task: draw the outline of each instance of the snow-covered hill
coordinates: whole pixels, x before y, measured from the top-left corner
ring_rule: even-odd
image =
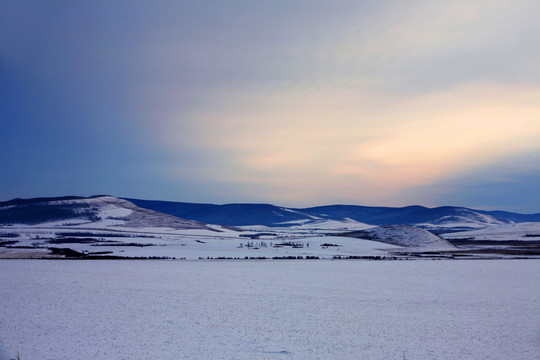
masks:
[[[506,224],[514,224],[514,222],[510,220],[498,218],[491,215],[485,214],[465,208],[455,208],[451,215],[445,215],[427,222],[416,224],[415,225],[441,233],[443,233],[448,230],[453,231],[451,230],[459,229],[466,230],[479,229],[491,226],[500,226]]]
[[[0,204],[0,224],[7,225],[19,224],[49,226],[61,226],[101,228],[116,227],[141,228],[150,227],[154,228],[159,227],[174,229],[200,229],[213,230],[201,222],[183,219],[151,210],[139,207],[128,201],[110,196],[97,196],[86,198],[69,197],[61,198],[49,198],[25,200],[16,200],[6,203]]]
[[[413,248],[424,251],[435,251],[456,250],[457,248],[446,240],[426,230],[412,226],[400,225],[391,225],[387,226],[382,226],[360,231],[341,234],[344,236],[366,239],[409,248]]]

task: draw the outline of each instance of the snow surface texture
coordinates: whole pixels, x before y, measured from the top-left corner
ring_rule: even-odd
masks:
[[[0,349],[5,359],[20,354],[22,359],[394,359],[508,359],[531,360],[540,358],[539,328],[540,320],[540,262],[532,260],[363,262],[351,261],[284,262],[272,261],[253,262],[103,261],[64,261],[0,260]]]

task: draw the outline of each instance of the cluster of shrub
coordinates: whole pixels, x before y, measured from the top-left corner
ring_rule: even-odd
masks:
[[[113,243],[107,242],[105,243],[94,243],[89,245],[92,246],[120,246],[125,247],[123,246],[138,247],[157,246],[167,246],[164,244],[142,243],[129,243],[115,242]]]
[[[270,242],[270,247],[279,248],[285,247],[300,248],[304,248],[304,246],[309,247],[309,243],[304,244],[303,242],[285,241],[283,241],[279,243],[274,243]],[[245,245],[242,243],[239,244],[238,248],[243,248],[244,246],[251,249],[267,248],[268,246],[266,242],[262,241],[258,242],[248,241]],[[332,246],[339,246],[337,245],[329,245]]]
[[[162,257],[158,256],[138,257],[131,257],[111,255],[106,254],[112,252],[106,252],[86,253],[80,252],[72,249],[66,248],[59,248],[49,247],[48,250],[51,251],[51,254],[58,255],[63,255],[67,259],[73,259],[102,260],[134,260],[157,259],[177,259],[174,257],[168,257],[164,256]]]
[[[99,239],[91,238],[71,238],[65,237],[67,238],[61,238],[51,239],[47,241],[50,244],[68,244],[72,243],[81,244],[91,244],[100,241]]]
[[[20,237],[20,234],[18,233],[10,232],[8,233],[0,233],[0,238],[16,238]]]
[[[260,239],[261,236],[277,236],[277,234],[275,233],[257,233],[255,234],[242,234],[238,235],[241,237],[245,237],[253,239]]]
[[[320,257],[316,256],[305,256],[307,257],[299,256],[278,256],[270,257],[272,258],[262,256],[256,257],[250,257],[246,256],[242,258],[240,257],[211,257],[209,256],[205,258],[203,257],[199,257],[199,260],[239,260],[243,259],[244,260],[270,260],[268,259],[277,260],[301,260],[305,259],[309,260],[316,259],[320,259]]]
[[[354,259],[363,260],[395,260],[399,259],[397,257],[377,256],[357,256],[353,255],[349,256],[339,256],[337,255],[332,257],[335,260],[350,260]]]
[[[16,241],[11,241],[7,240],[9,241],[0,241],[0,247],[8,247],[8,246],[16,244],[18,241],[14,240]]]
[[[272,246],[276,248],[285,247],[300,248],[304,248],[304,244],[303,242],[285,241],[280,242],[282,243],[277,243]],[[309,247],[309,243],[307,243],[306,246]]]
[[[116,232],[112,233],[94,232],[57,232],[56,234],[57,236],[66,237],[112,237],[131,238],[135,237],[140,238],[156,238],[152,235],[143,234],[121,233]]]
[[[267,248],[267,243],[263,241],[259,242],[248,241],[245,246],[248,248],[258,249],[259,248]],[[240,243],[239,248],[245,247],[243,243]]]

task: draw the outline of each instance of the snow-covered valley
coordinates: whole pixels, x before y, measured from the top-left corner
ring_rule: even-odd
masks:
[[[345,259],[476,258],[540,258],[540,222],[495,221],[490,217],[467,210],[437,210],[437,216],[448,213],[470,214],[471,219],[486,221],[473,227],[465,226],[461,215],[452,226],[445,214],[445,226],[423,223],[416,225],[370,225],[344,216],[349,207],[339,213],[341,220],[322,218],[328,214],[301,219],[268,225],[227,226],[207,224],[139,207],[129,201],[108,196],[98,196],[87,198],[70,197],[47,199],[15,200],[0,206],[0,258],[73,258],[86,259],[121,258],[210,259]],[[252,212],[262,208],[264,217],[270,205],[248,205]],[[293,210],[279,208],[285,214],[301,214]],[[432,211],[420,208],[421,212]]]
[[[451,239],[452,243],[425,230],[408,226],[395,226],[373,227],[366,230],[352,231],[319,228],[315,229],[297,227],[293,228],[255,229],[251,227],[244,230],[208,225],[206,229],[177,229],[158,227],[135,228],[117,225],[100,227],[93,224],[72,225],[68,226],[45,224],[37,226],[12,226],[0,228],[0,258],[78,258],[82,259],[115,257],[128,258],[157,258],[187,260],[214,259],[342,259],[371,259],[375,257],[380,259],[449,258],[455,259],[464,258],[540,258],[538,237],[533,237],[540,227],[531,223],[520,226],[500,226],[463,233],[442,234],[443,237]]]

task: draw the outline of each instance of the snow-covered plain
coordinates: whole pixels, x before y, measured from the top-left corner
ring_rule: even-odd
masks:
[[[223,228],[218,232],[201,229],[180,230],[163,228],[138,228],[114,227],[115,231],[114,235],[123,235],[128,237],[114,237],[106,228],[89,229],[95,232],[93,238],[101,240],[95,243],[48,243],[52,238],[67,231],[71,234],[81,233],[88,234],[89,228],[63,227],[13,227],[8,230],[21,235],[16,238],[17,244],[34,248],[0,248],[0,258],[35,257],[47,257],[47,247],[67,248],[86,253],[105,252],[109,255],[128,257],[167,257],[191,260],[203,258],[226,258],[291,257],[303,257],[314,256],[324,258],[332,258],[336,256],[386,256],[392,251],[401,249],[401,247],[376,241],[334,236],[321,236],[314,234],[275,232],[273,236],[264,236],[254,239],[240,236],[254,234],[254,232],[239,232]],[[324,246],[329,243],[336,246]],[[298,247],[290,246],[295,243]]]
[[[498,225],[494,225],[474,230],[459,232],[448,233],[443,235],[444,238],[469,238],[479,240],[499,240],[503,241],[514,240],[520,241],[525,239],[532,240],[540,239],[540,222],[532,222],[530,223],[517,223]],[[535,235],[528,238],[526,237],[532,235]]]
[[[20,354],[22,359],[403,359],[540,359],[540,264],[537,260],[405,261],[222,261],[142,261],[0,260],[0,360]]]

